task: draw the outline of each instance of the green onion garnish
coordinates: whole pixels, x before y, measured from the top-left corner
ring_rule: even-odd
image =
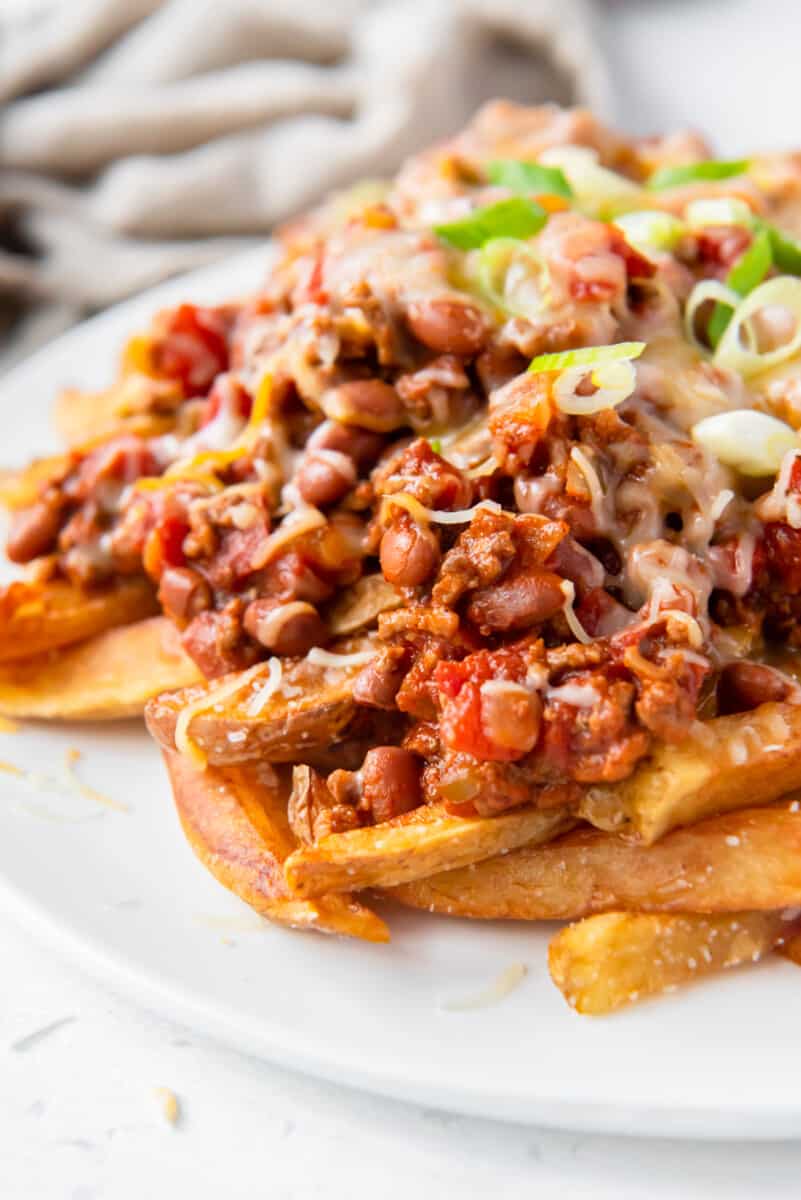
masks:
[[[432,450],[435,454],[440,454],[442,449],[442,442],[440,438],[436,437],[432,437],[427,439]]]
[[[801,275],[801,245],[773,226],[766,224],[762,224],[762,228],[766,230],[770,239],[773,261],[780,272],[797,276]]]
[[[521,197],[514,197],[476,210],[463,219],[434,227],[434,231],[440,239],[457,248],[464,250],[478,249],[488,240],[498,237],[526,239],[538,233],[546,223],[548,215],[542,207],[532,200]]]
[[[761,229],[756,235],[748,248],[733,265],[726,278],[726,285],[740,296],[746,296],[763,281],[773,263],[772,244],[769,232]],[[723,335],[733,314],[733,310],[727,305],[719,302],[715,304],[707,328],[707,335],[710,345],[715,349]]]
[[[748,170],[749,164],[748,160],[709,160],[700,163],[662,167],[652,174],[648,181],[647,185],[650,190],[660,190],[697,182],[718,181],[744,174]]]
[[[562,170],[558,167],[548,167],[534,162],[511,159],[504,159],[489,162],[486,168],[489,181],[498,186],[506,187],[513,191],[526,194],[549,194],[558,195],[568,199],[572,198],[573,192]]]
[[[620,360],[632,360],[638,358],[646,347],[646,342],[625,342],[617,344],[581,348],[573,350],[540,355],[534,358],[528,368],[528,372],[535,373],[550,371],[558,371],[575,366],[588,366]]]

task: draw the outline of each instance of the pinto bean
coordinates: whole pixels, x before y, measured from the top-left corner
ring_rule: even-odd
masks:
[[[362,804],[370,810],[376,823],[383,822],[419,806],[422,801],[420,782],[420,760],[409,751],[393,746],[381,746],[368,751],[361,769],[362,789]]]
[[[564,605],[565,597],[561,587],[561,577],[547,570],[533,570],[514,574],[497,584],[475,591],[467,609],[467,614],[470,620],[481,629],[504,632],[527,628],[553,617]]]
[[[269,599],[260,599],[250,603],[245,611],[243,624],[247,633],[266,648],[282,656],[298,656],[306,654],[309,649],[324,642],[328,636],[325,625],[315,608],[310,604],[299,600],[280,605]]]
[[[404,512],[384,533],[380,546],[380,562],[383,574],[387,581],[399,587],[412,587],[424,583],[435,571],[440,559],[440,549],[435,535],[428,529],[422,527]]]
[[[160,603],[168,615],[178,622],[188,622],[199,613],[211,607],[212,601],[211,589],[205,579],[195,570],[185,567],[168,567],[163,573],[159,584],[158,597]]]
[[[456,300],[443,298],[434,298],[412,302],[409,306],[406,315],[407,324],[414,336],[427,347],[439,353],[450,353],[467,356],[477,355],[483,348],[488,338],[488,329],[484,317],[476,306]]]
[[[357,476],[354,462],[345,454],[336,450],[319,449],[307,451],[295,476],[295,482],[302,497],[307,503],[321,507],[326,507],[336,503],[354,486]]]
[[[375,433],[387,433],[402,427],[406,422],[404,406],[394,388],[380,379],[351,380],[325,393],[323,404],[326,414],[346,425],[356,426]]]
[[[307,443],[307,450],[315,450],[319,449],[336,451],[349,457],[360,467],[371,464],[377,460],[385,444],[386,439],[382,434],[363,429],[353,425],[347,425],[339,421],[329,419],[323,422],[310,436]]]
[[[357,703],[372,707],[391,711],[395,709],[395,699],[408,669],[408,654],[398,647],[391,647],[366,665],[354,681],[353,696]]]
[[[722,715],[750,711],[769,701],[783,701],[788,697],[792,689],[791,683],[776,671],[764,665],[745,661],[738,661],[727,664],[722,670],[717,688],[718,708]]]
[[[6,548],[7,557],[16,563],[26,563],[51,551],[54,547],[61,523],[61,502],[55,493],[52,497],[46,495],[30,507],[15,514],[10,527]]]

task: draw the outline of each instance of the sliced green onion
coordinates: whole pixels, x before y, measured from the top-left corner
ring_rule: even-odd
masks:
[[[427,439],[432,450],[435,454],[440,454],[442,449],[442,443],[441,439],[436,437],[432,437]]]
[[[546,166],[560,168],[569,184],[580,208],[590,215],[609,219],[617,213],[638,207],[641,199],[641,189],[625,176],[604,167],[600,164],[597,152],[587,147],[570,145],[550,148],[540,155],[539,161]]]
[[[646,347],[646,342],[626,342],[610,345],[579,348],[574,350],[539,355],[533,359],[528,368],[529,373],[538,373],[548,371],[559,371],[576,366],[595,366],[599,364],[638,358]]]
[[[558,195],[568,199],[572,198],[573,192],[562,170],[557,167],[550,167],[534,162],[512,159],[503,159],[490,162],[486,166],[487,175],[491,183],[508,188],[513,191],[528,194],[549,194]]]
[[[771,240],[768,231],[762,230],[757,233],[748,249],[742,254],[729,271],[726,280],[726,285],[743,298],[762,282],[770,269],[773,261]],[[716,348],[728,325],[733,311],[728,305],[716,304],[708,323],[707,334],[710,345]]]
[[[726,306],[732,313],[740,302],[741,297],[730,288],[720,281],[708,279],[696,283],[685,305],[684,318],[685,333],[689,341],[702,353],[707,353],[707,347],[701,343],[696,334],[695,325],[696,318],[701,307],[706,303],[713,301],[717,304]]]
[[[729,197],[716,197],[694,201],[686,206],[685,218],[690,229],[696,230],[711,226],[743,226],[750,229],[754,224],[754,215],[751,209],[744,201]]]
[[[801,245],[796,241],[775,227],[762,222],[762,228],[766,230],[770,238],[773,260],[778,270],[785,274],[801,276]]]
[[[462,250],[478,249],[491,239],[499,237],[525,239],[537,234],[546,223],[548,215],[543,208],[534,201],[520,197],[514,197],[476,210],[464,219],[436,226],[434,231],[440,239]]]
[[[801,348],[801,280],[786,275],[782,275],[762,283],[739,303],[717,348],[714,358],[719,365],[737,370],[744,376],[756,374],[779,364],[796,355]],[[795,331],[788,341],[775,349],[761,352],[756,347],[757,338],[748,323],[759,311],[766,308],[781,308],[790,312],[795,319]],[[743,346],[743,336],[749,339],[751,345]]]
[[[585,416],[616,407],[632,394],[636,385],[636,375],[631,360],[602,363],[592,370],[590,378],[597,391],[587,395],[578,393],[578,388],[587,379],[587,368],[582,366],[575,366],[562,371],[554,384],[553,397],[556,406],[563,412],[569,415]]]
[[[801,447],[798,435],[788,424],[768,414],[750,409],[743,409],[715,414],[700,421],[690,430],[693,440],[715,456],[721,462],[748,476],[763,477],[777,473],[787,452]]]
[[[503,311],[516,316],[531,317],[541,310],[543,297],[540,281],[547,268],[533,246],[519,239],[507,238],[494,238],[487,242],[478,253],[477,279],[478,287],[484,298]]]
[[[748,170],[749,164],[748,160],[707,160],[699,163],[661,167],[650,176],[647,185],[650,190],[660,190],[698,182],[707,182],[718,181],[742,175]]]
[[[639,210],[623,214],[616,219],[615,223],[622,231],[628,243],[636,249],[642,251],[672,251],[685,232],[685,226],[683,222],[670,214],[658,211]]]

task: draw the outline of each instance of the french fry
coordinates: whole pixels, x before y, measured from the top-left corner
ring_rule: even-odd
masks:
[[[111,720],[141,715],[146,701],[166,688],[188,684],[200,678],[197,667],[183,652],[174,626],[166,617],[155,617],[107,631],[79,644],[22,661],[3,664],[0,668],[0,714],[14,718],[75,720]]]
[[[343,732],[357,711],[351,685],[364,664],[331,667],[319,666],[304,659],[284,661],[281,687],[262,704],[258,694],[269,685],[270,665],[265,662],[248,672],[227,676],[185,691],[162,695],[147,706],[146,717],[149,731],[164,749],[188,750],[186,744],[177,745],[176,740],[188,739],[190,749],[197,746],[209,763],[220,765],[263,759],[279,762],[306,760],[315,749],[329,747]],[[191,714],[182,734],[178,719],[188,707]],[[350,643],[347,652],[366,648],[368,641]]]
[[[164,752],[179,818],[186,836],[198,857],[219,881],[262,915],[280,924],[355,937],[374,942],[387,942],[390,936],[385,924],[376,914],[348,895],[332,895],[312,901],[291,896],[284,879],[282,863],[296,845],[286,817],[286,790],[276,786],[275,779],[256,767],[209,768],[203,772],[179,754]]]
[[[60,580],[43,583],[22,580],[13,582],[0,591],[0,663],[22,660],[87,639],[112,627],[123,626],[156,613],[158,609],[152,584],[144,579],[132,578],[119,581],[111,587],[89,591]]]
[[[76,448],[116,434],[129,433],[147,437],[169,432],[175,426],[175,407],[180,395],[169,381],[153,379],[138,373],[130,373],[123,376],[109,388],[95,393],[67,388],[58,395],[54,409],[54,422],[59,435],[69,447]]]
[[[598,827],[632,833],[649,845],[670,830],[715,814],[771,801],[801,786],[801,706],[770,702],[749,713],[716,718],[703,724],[703,732],[677,745],[659,745],[648,761],[620,784],[590,787],[581,805],[581,815]]]
[[[389,889],[387,893],[405,904],[447,914],[489,919],[572,920],[595,913],[619,911],[720,913],[747,910],[777,910],[801,904],[801,811],[793,811],[793,806],[779,805],[725,814],[688,827],[676,829],[654,845],[646,846],[592,829],[579,829],[550,844],[522,849],[474,865]]]
[[[316,844],[296,850],[284,864],[287,881],[294,895],[308,897],[333,892],[399,884],[422,878],[447,868],[463,867],[527,844],[537,844],[551,840],[576,822],[567,808],[519,809],[491,818],[467,818],[449,815],[441,804],[423,806],[382,824],[327,836]]]
[[[61,478],[69,465],[70,457],[67,453],[35,460],[27,466],[18,470],[11,469],[0,472],[0,505],[12,512],[28,507],[36,501],[45,486]]]
[[[799,931],[798,918],[790,912],[740,912],[722,915],[607,913],[586,918],[559,931],[550,942],[548,959],[551,977],[569,1004],[581,1013],[599,1015],[732,966],[758,960]]]

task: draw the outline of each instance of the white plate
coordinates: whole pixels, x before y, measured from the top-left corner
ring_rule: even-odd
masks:
[[[11,775],[0,775],[0,876],[7,899],[42,933],[93,973],[200,1031],[239,1049],[335,1080],[448,1109],[553,1126],[642,1134],[774,1138],[801,1134],[801,1042],[796,1029],[801,980],[798,969],[777,960],[608,1018],[591,1020],[573,1015],[547,977],[547,929],[449,920],[389,910],[392,946],[367,946],[267,927],[216,883],[197,862],[180,833],[158,756],[141,728],[128,724],[112,727],[31,728],[16,736],[0,734],[0,759],[45,772],[58,772],[66,747],[77,746],[85,755],[78,768],[91,785],[130,805],[130,813],[108,811],[62,794],[31,793]],[[182,298],[223,299],[259,281],[264,259],[250,256],[170,284],[94,319],[0,381],[4,461],[11,465],[55,445],[47,417],[53,395],[64,384],[100,385],[108,380],[121,343],[157,306]],[[523,985],[495,1006],[462,1013],[444,1011],[440,1003],[474,994],[516,961],[530,968]]]

